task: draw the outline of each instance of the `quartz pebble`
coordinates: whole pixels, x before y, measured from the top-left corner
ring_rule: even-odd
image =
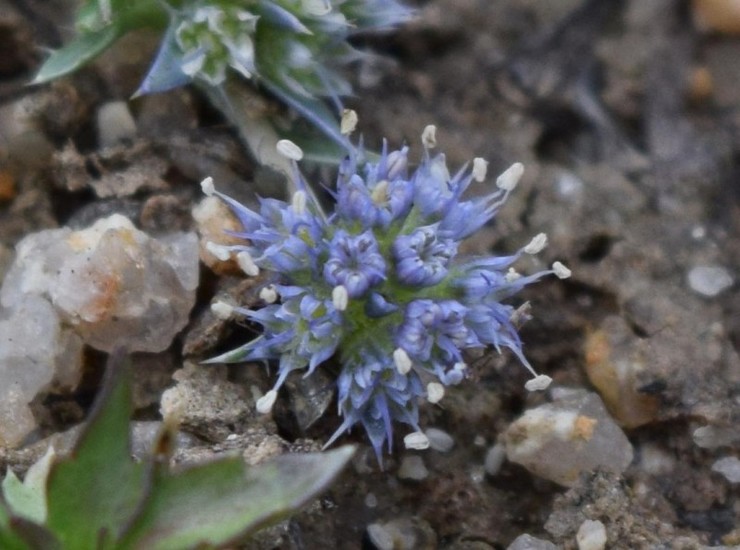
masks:
[[[507,548],[507,550],[557,550],[557,546],[549,541],[533,537],[528,534],[523,534],[516,538]]]
[[[195,291],[198,284],[198,248],[196,235],[189,233],[176,233],[155,239],[136,229],[128,218],[115,214],[98,221],[85,230],[73,231],[68,228],[42,231],[28,236],[18,244],[16,261],[7,274],[0,295],[1,305],[12,308],[26,300],[28,295],[40,295],[48,299],[63,322],[73,327],[86,343],[108,353],[121,344],[131,351],[159,352],[169,347],[174,337],[186,324],[195,299]]]
[[[455,444],[454,439],[446,432],[437,428],[428,428],[425,433],[429,440],[429,444],[430,448],[436,451],[444,453],[451,451]]]
[[[579,550],[602,550],[606,547],[607,537],[606,528],[602,522],[597,520],[585,520],[580,526],[576,535],[576,539]]]
[[[588,472],[597,468],[614,473],[621,474],[633,460],[633,449],[625,435],[608,414],[600,398],[596,394],[582,390],[560,390],[553,393],[554,401],[530,410],[509,426],[504,435],[504,440],[508,459],[523,466],[536,475],[566,486],[572,486],[582,472]]]
[[[119,344],[131,351],[159,352],[169,347],[174,337],[187,324],[198,282],[198,246],[195,234],[177,233],[156,240],[136,229],[127,218],[117,214],[97,222],[87,229],[76,231],[66,228],[43,231],[29,235],[17,244],[17,257],[5,276],[0,293],[0,446],[16,447],[37,427],[28,405],[38,394],[50,390],[74,390],[81,376],[83,343],[109,353]]]
[[[50,302],[39,296],[32,295],[12,308],[0,308],[0,446],[11,448],[18,446],[36,427],[36,422],[28,405],[37,394],[54,386],[75,388],[81,375],[82,353],[82,341],[72,330],[62,326]]]
[[[707,297],[715,297],[728,288],[733,285],[733,278],[726,268],[718,266],[696,266],[689,271],[688,276],[688,282],[691,289],[700,294]]]
[[[727,480],[734,484],[740,483],[740,458],[729,456],[717,460],[712,466],[712,470],[723,475]]]
[[[137,131],[136,124],[130,111],[127,102],[123,101],[111,101],[101,106],[97,113],[97,123],[98,141],[101,148],[110,147],[114,146],[124,141],[133,139],[136,135]]]
[[[404,457],[399,468],[398,475],[399,479],[404,479],[418,481],[424,480],[428,477],[429,473],[422,458],[417,455],[410,455]]]
[[[491,476],[497,475],[501,468],[506,457],[506,451],[504,445],[497,443],[489,448],[484,459],[484,468],[486,473]]]

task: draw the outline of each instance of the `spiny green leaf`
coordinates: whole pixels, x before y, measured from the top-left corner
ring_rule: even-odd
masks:
[[[345,447],[326,453],[284,455],[270,462],[247,469],[240,458],[225,459],[169,475],[162,465],[154,471],[149,494],[132,526],[119,545],[121,549],[151,550],[184,549],[210,545],[219,546],[242,539],[258,529],[287,517],[327,487],[345,465],[354,452],[354,447]]]
[[[117,39],[124,34],[125,30],[121,24],[112,24],[93,32],[87,32],[80,35],[67,45],[58,50],[54,51],[44,63],[31,84],[41,84],[73,72],[77,70],[96,57],[111,45]]]
[[[120,351],[112,355],[107,368],[107,380],[88,423],[71,455],[51,467],[48,485],[48,526],[59,536],[65,547],[83,550],[99,548],[104,541],[110,541],[133,513],[144,491],[143,467],[133,462],[130,456],[129,422],[132,411],[130,372],[128,360]]]

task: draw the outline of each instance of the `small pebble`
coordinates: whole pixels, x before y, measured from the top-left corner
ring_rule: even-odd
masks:
[[[506,451],[504,446],[500,444],[495,444],[487,451],[484,462],[484,468],[487,474],[491,476],[497,475],[502,466],[506,456]]]
[[[523,534],[516,538],[507,548],[507,550],[557,550],[557,546],[551,542],[542,539],[536,538],[528,534]]]
[[[419,481],[426,479],[428,477],[429,473],[422,458],[417,455],[410,455],[404,457],[399,468],[398,475],[399,479],[405,479]]]
[[[688,276],[688,281],[690,288],[699,294],[708,297],[714,297],[733,285],[733,278],[730,273],[726,268],[718,266],[696,266],[689,271]]]
[[[580,526],[576,535],[576,539],[579,550],[604,550],[607,540],[606,528],[602,522],[597,520],[585,520]]]
[[[735,427],[713,426],[709,425],[698,428],[693,432],[692,436],[695,444],[700,447],[711,449],[726,446],[730,446],[740,442],[740,431]]]
[[[364,500],[365,506],[369,508],[373,508],[377,507],[378,503],[377,497],[372,493],[368,493],[365,498]]]
[[[740,483],[740,458],[729,456],[717,460],[712,466],[712,470],[723,475],[728,480],[733,484]]]
[[[382,525],[377,523],[367,526],[367,533],[373,545],[379,550],[394,550],[394,541],[392,533]]]
[[[451,451],[455,444],[454,439],[446,432],[440,429],[434,428],[433,427],[426,430],[425,433],[429,440],[429,445],[431,449],[444,453]]]
[[[100,147],[103,148],[114,146],[123,141],[133,139],[136,135],[137,131],[136,124],[129,109],[127,102],[121,101],[112,101],[101,106],[97,113],[97,123],[98,139]]]

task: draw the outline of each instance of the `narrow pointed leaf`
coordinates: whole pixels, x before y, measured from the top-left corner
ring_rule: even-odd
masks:
[[[132,412],[130,373],[128,361],[120,352],[112,355],[107,368],[107,380],[89,421],[71,455],[51,467],[48,484],[48,526],[59,536],[65,547],[83,550],[97,548],[101,540],[109,540],[133,513],[144,491],[144,482],[142,466],[133,462],[130,456],[129,420]]]
[[[41,84],[73,72],[83,66],[104,51],[124,33],[122,25],[109,25],[99,30],[82,34],[60,49],[53,52],[45,62],[31,84]]]
[[[354,453],[354,447],[344,447],[327,453],[284,455],[270,462],[247,469],[241,458],[227,459],[196,467],[174,474],[168,474],[161,465],[154,472],[150,493],[132,526],[118,545],[119,549],[155,550],[195,548],[210,545],[220,545],[241,540],[258,529],[287,517],[329,486]]]
[[[163,39],[158,53],[149,71],[134,96],[139,96],[145,94],[163,92],[189,83],[191,78],[181,71],[182,55],[175,38],[175,27],[171,25],[168,29]]]

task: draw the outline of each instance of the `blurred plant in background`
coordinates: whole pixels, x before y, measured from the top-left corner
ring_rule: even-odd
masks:
[[[33,82],[42,83],[74,71],[93,59],[130,31],[145,28],[153,28],[163,32],[159,51],[136,93],[143,94],[164,91],[193,82],[206,91],[209,97],[242,132],[265,133],[265,125],[249,122],[253,116],[243,116],[236,95],[247,92],[243,81],[263,87],[306,118],[327,137],[344,148],[349,144],[339,129],[339,112],[333,112],[323,100],[329,97],[337,111],[341,111],[340,97],[351,93],[351,86],[339,71],[349,63],[360,62],[369,55],[351,46],[349,39],[359,33],[392,29],[410,18],[412,12],[396,0],[90,0],[79,9],[76,20],[77,38],[49,56]],[[264,136],[251,136],[247,142],[264,141]]]

